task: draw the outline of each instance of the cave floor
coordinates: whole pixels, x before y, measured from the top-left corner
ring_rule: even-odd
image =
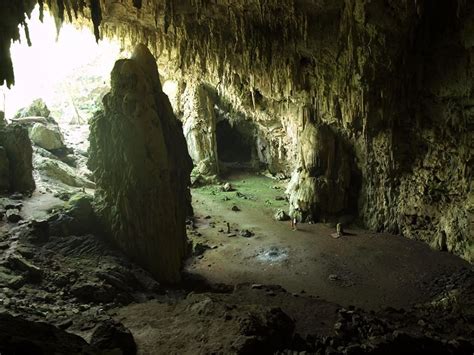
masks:
[[[89,341],[98,324],[114,318],[131,331],[138,347],[138,354],[253,353],[273,353],[268,349],[312,349],[330,341],[341,344],[340,349],[351,344],[345,337],[355,329],[372,329],[353,341],[390,341],[395,329],[420,337],[428,331],[450,340],[462,336],[472,338],[472,281],[472,266],[453,255],[434,251],[424,244],[396,236],[377,234],[354,228],[346,231],[351,234],[337,240],[331,237],[335,227],[323,224],[301,224],[298,231],[291,232],[289,222],[277,222],[272,219],[275,209],[285,209],[287,201],[274,198],[284,196],[284,183],[259,175],[239,174],[229,178],[236,191],[222,192],[219,185],[193,189],[194,224],[188,224],[188,234],[194,245],[195,256],[188,259],[183,275],[183,283],[173,288],[157,284],[149,275],[98,236],[68,230],[67,218],[57,220],[65,234],[55,235],[54,231],[43,240],[32,221],[47,218],[65,205],[64,198],[83,189],[64,186],[36,175],[37,189],[33,195],[22,199],[21,214],[24,220],[18,223],[0,223],[0,283],[0,312],[55,325]],[[352,305],[368,310],[389,306],[406,310],[385,309],[373,314],[357,308],[343,307]],[[409,304],[430,301],[410,309]],[[227,234],[227,221],[231,227],[231,233]],[[7,198],[3,204],[16,202]],[[233,206],[239,207],[240,211],[232,211]],[[245,237],[247,229],[253,236]]]
[[[233,174],[227,179],[236,191],[223,192],[219,185],[200,187],[192,190],[195,219],[194,227],[189,226],[188,234],[195,244],[202,243],[204,253],[189,259],[185,270],[190,274],[204,279],[211,283],[220,283],[234,285],[243,283],[280,285],[291,293],[313,296],[345,306],[353,305],[368,310],[374,310],[384,307],[406,307],[412,304],[426,301],[438,292],[435,280],[445,275],[449,275],[465,267],[469,267],[468,263],[453,255],[433,250],[426,244],[399,236],[372,232],[354,227],[344,230],[349,234],[337,239],[331,238],[335,228],[327,223],[299,224],[298,231],[291,231],[290,222],[274,221],[273,216],[277,208],[286,209],[286,201],[274,199],[284,195],[284,183],[261,175]],[[246,229],[255,234],[250,237],[241,236]],[[231,234],[227,233],[227,221],[231,227]],[[241,211],[233,211],[232,206],[237,206]]]

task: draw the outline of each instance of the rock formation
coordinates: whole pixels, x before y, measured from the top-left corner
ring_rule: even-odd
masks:
[[[186,85],[181,99],[182,109],[182,117],[184,134],[188,147],[188,151],[195,165],[193,175],[204,177],[216,177],[219,173],[219,169],[217,152],[216,131],[216,118],[213,99],[203,83],[199,82],[191,82]]]
[[[35,188],[35,184],[32,173],[33,172],[32,157],[32,148],[27,129],[15,124],[11,124],[0,128],[0,190],[15,192],[32,192]]]
[[[290,210],[298,208],[306,212],[307,217],[319,219],[325,215],[339,215],[350,210],[351,166],[348,154],[345,150],[341,140],[337,140],[335,135],[328,126],[315,126],[312,122],[307,122],[300,138],[299,162],[288,186],[287,192],[290,197]]]
[[[473,197],[472,188],[473,96],[474,2],[461,0],[417,1],[313,0],[249,1],[219,0],[213,3],[197,0],[176,2],[167,0],[110,2],[96,0],[90,14],[82,7],[79,12],[92,19],[95,26],[100,22],[103,35],[120,37],[125,46],[141,41],[147,44],[157,56],[164,77],[179,82],[195,76],[215,90],[221,100],[229,103],[233,112],[243,116],[258,127],[259,140],[265,143],[265,161],[272,172],[288,174],[297,169],[301,158],[301,143],[305,133],[306,122],[313,121],[317,127],[327,125],[334,134],[336,145],[346,145],[352,175],[359,178],[350,180],[350,201],[358,196],[357,212],[362,222],[371,229],[399,233],[473,260]],[[305,212],[315,218],[338,211],[347,203],[337,202],[338,208],[324,204],[325,196],[306,196]],[[314,178],[302,170],[300,180],[310,181],[304,189],[312,194],[324,193]],[[28,6],[11,8],[14,27],[23,22]],[[300,200],[301,189],[291,189],[290,201]],[[11,82],[12,76],[8,69],[1,78]],[[2,45],[2,59],[9,50]],[[57,2],[77,5],[74,0]],[[7,37],[15,39],[14,31]],[[335,172],[347,169],[335,167]],[[338,194],[344,201],[348,197]]]
[[[179,280],[181,263],[186,251],[185,217],[190,204],[189,185],[189,178],[192,167],[192,162],[188,154],[180,122],[175,118],[168,98],[162,91],[155,59],[144,45],[138,45],[135,50],[131,59],[117,61],[111,74],[111,91],[103,98],[104,110],[97,113],[91,123],[90,146],[90,165],[98,188],[96,192],[98,213],[104,227],[115,243],[126,253],[150,271],[161,281],[174,282]]]

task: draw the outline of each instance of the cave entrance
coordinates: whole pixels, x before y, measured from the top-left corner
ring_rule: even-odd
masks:
[[[20,109],[30,105],[35,99],[42,99],[47,105],[51,112],[51,116],[59,123],[71,123],[86,124],[89,116],[98,106],[104,93],[109,90],[109,81],[110,73],[116,60],[121,56],[121,47],[119,42],[102,39],[97,45],[94,34],[87,28],[79,28],[71,24],[63,23],[59,33],[54,19],[45,8],[43,21],[39,21],[39,6],[36,6],[27,22],[31,41],[31,46],[26,45],[27,41],[24,31],[20,31],[20,41],[12,43],[11,50],[11,55],[14,65],[15,83],[9,90],[6,86],[0,86],[0,110],[4,111],[7,119],[13,118]]]
[[[216,128],[217,149],[219,160],[224,163],[242,164],[244,165],[249,164],[252,160],[252,147],[247,137],[236,127],[231,125],[231,123],[227,120],[223,120],[217,123]]]
[[[29,209],[35,217],[42,218],[52,206],[58,206],[79,191],[93,192],[94,186],[90,172],[87,166],[89,139],[89,128],[88,121],[101,106],[103,97],[110,89],[110,74],[116,60],[122,55],[126,55],[118,42],[110,41],[104,38],[97,45],[95,37],[89,28],[80,28],[71,24],[63,23],[59,35],[57,29],[55,20],[45,8],[43,21],[40,21],[39,6],[36,6],[27,22],[32,46],[27,45],[26,34],[20,28],[20,41],[11,44],[11,56],[14,64],[15,82],[11,89],[0,85],[0,112],[0,116],[4,116],[7,127],[20,126],[30,140],[26,139],[25,147],[29,144],[32,149],[32,163],[35,188]],[[0,178],[0,190],[9,191],[11,186],[3,186]]]

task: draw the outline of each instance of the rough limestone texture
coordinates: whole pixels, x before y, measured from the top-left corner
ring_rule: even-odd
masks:
[[[117,61],[111,74],[111,91],[103,98],[104,110],[96,114],[91,123],[89,164],[97,185],[96,198],[97,212],[103,226],[116,244],[126,253],[151,272],[161,281],[176,282],[180,280],[180,271],[182,260],[186,253],[185,217],[190,211],[189,175],[192,169],[192,161],[187,151],[181,124],[174,115],[168,98],[162,91],[155,59],[144,45],[137,45],[131,58]]]
[[[316,125],[308,121],[300,137],[300,146],[299,163],[293,174],[286,193],[290,196],[290,215],[297,208],[304,212],[303,220],[306,217],[319,219],[328,216],[342,214],[349,211],[350,205],[351,167],[349,156],[343,146],[341,140],[337,140],[330,127],[325,125]]]
[[[64,148],[64,140],[58,126],[50,124],[46,125],[39,123],[35,123],[32,128],[30,132],[30,138],[34,144],[44,149],[51,151],[60,149]]]
[[[167,80],[182,82],[196,77],[217,92],[219,99],[229,104],[230,110],[253,122],[258,129],[259,157],[272,173],[290,175],[299,166],[302,140],[307,121],[330,126],[337,140],[347,143],[352,168],[351,193],[357,201],[356,211],[361,222],[370,229],[395,233],[423,241],[437,248],[450,251],[472,261],[474,257],[473,161],[474,127],[474,2],[463,0],[310,0],[218,0],[214,1],[188,0],[177,1],[161,0],[141,2],[139,10],[129,1],[115,2],[100,0],[100,16],[90,15],[95,25],[101,21],[102,35],[120,37],[125,47],[141,41],[147,44],[158,57],[162,76]],[[30,8],[20,1],[0,12],[9,18],[7,39],[18,38],[16,30]],[[324,215],[333,213],[309,202],[306,214]],[[12,81],[7,60],[7,72],[0,62],[0,80]],[[0,60],[8,58],[9,40],[0,47]],[[305,190],[318,193],[319,187],[313,184]],[[300,195],[300,189],[291,189],[292,194]],[[315,196],[307,201],[324,201]]]
[[[35,185],[32,172],[33,172],[32,155],[33,152],[27,129],[17,125],[13,124],[0,128],[0,146],[4,152],[3,156],[0,163],[0,176],[4,176],[2,186],[3,190],[28,193],[34,191]],[[6,183],[6,176],[8,176],[8,187]]]
[[[217,153],[216,132],[216,118],[214,108],[214,103],[210,94],[202,82],[191,82],[187,84],[182,97],[182,118],[184,135],[187,143],[189,153],[195,165],[192,175],[198,175],[208,177],[214,177],[219,174],[219,169]]]

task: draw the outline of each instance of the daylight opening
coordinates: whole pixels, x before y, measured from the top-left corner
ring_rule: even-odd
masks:
[[[28,46],[24,33],[20,31],[22,36],[20,41],[12,43],[11,52],[15,75],[15,85],[7,90],[6,85],[1,87],[0,110],[4,111],[8,120],[14,117],[18,110],[31,104],[33,100],[41,98],[51,111],[51,116],[59,123],[86,123],[89,116],[95,110],[103,95],[108,90],[110,72],[120,53],[120,47],[118,43],[103,38],[98,45],[92,32],[87,28],[78,28],[73,25],[64,23],[58,37],[54,18],[45,11],[43,23],[39,19],[39,11],[37,6],[28,22],[32,46]]]

